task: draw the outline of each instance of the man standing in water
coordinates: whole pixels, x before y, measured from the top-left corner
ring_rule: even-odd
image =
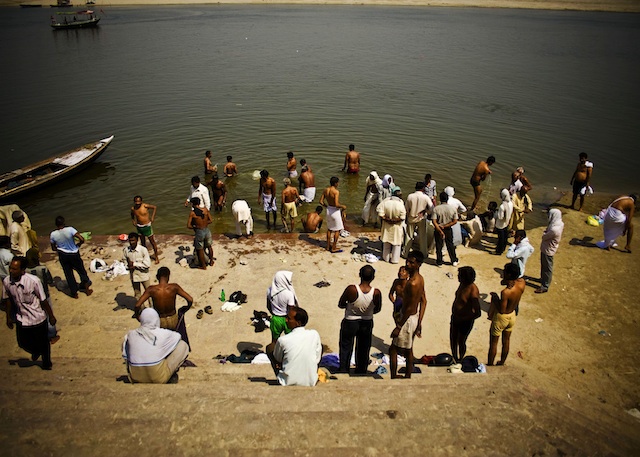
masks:
[[[299,197],[298,191],[293,185],[292,187],[290,178],[284,178],[284,188],[281,195],[281,214],[284,230],[288,233],[293,231],[295,223],[295,218],[298,216],[296,203],[297,204]],[[289,221],[289,225],[287,225],[287,218]]]
[[[414,336],[421,337],[422,328],[421,324],[426,310],[427,302],[424,280],[418,270],[424,259],[421,251],[411,251],[408,255],[406,261],[406,270],[409,276],[402,294],[402,307],[400,311],[400,316],[391,335],[393,339],[389,352],[391,367],[391,379],[397,378],[397,358],[398,352],[406,358],[406,371],[405,378],[410,378],[413,371],[414,361],[412,348]]]
[[[582,209],[586,192],[586,189],[590,184],[593,168],[593,163],[588,161],[588,154],[582,151],[579,155],[579,162],[572,176],[570,183],[572,186],[572,202],[570,208],[575,210],[575,202],[579,194],[580,200],[578,211]],[[584,194],[582,191],[584,187]]]
[[[356,152],[354,144],[349,144],[349,150],[346,154],[342,171],[345,171],[349,174],[358,174],[360,167],[360,153]]]
[[[140,236],[140,241],[142,246],[146,247],[146,238],[148,237],[154,251],[155,259],[155,263],[159,264],[159,253],[152,228],[152,224],[155,219],[156,211],[157,207],[154,205],[143,203],[143,199],[140,195],[136,195],[133,200],[134,204],[131,209],[131,216],[132,222]]]
[[[340,233],[344,228],[343,221],[344,213],[346,206],[339,203],[339,196],[340,192],[338,190],[339,178],[334,176],[330,180],[330,186],[325,189],[320,199],[319,204],[327,208],[327,240],[326,249],[333,253],[340,252],[337,249],[337,241]],[[333,242],[331,242],[331,237],[333,233]]]
[[[187,228],[195,230],[194,247],[197,254],[200,269],[206,270],[208,264],[205,262],[204,249],[207,249],[209,260],[209,266],[213,266],[214,262],[211,233],[208,226],[212,221],[210,212],[205,208],[200,206],[200,200],[197,196],[191,199],[192,209],[188,219]]]
[[[495,156],[489,156],[486,161],[481,161],[477,164],[470,180],[470,184],[472,185],[474,192],[474,200],[471,206],[470,210],[474,211],[479,201],[481,195],[483,191],[481,184],[491,172],[489,167],[495,163]]]
[[[204,170],[205,186],[209,186],[213,176],[217,171],[217,165],[213,165],[211,161],[212,154],[210,150],[205,151],[204,166]]]
[[[269,172],[265,169],[260,172],[259,190],[258,197],[258,202],[263,204],[263,207],[266,215],[267,225],[267,229],[271,229],[270,220],[270,214],[273,213],[273,228],[276,228],[277,207],[275,194],[276,192],[276,184],[274,179],[269,176]]]

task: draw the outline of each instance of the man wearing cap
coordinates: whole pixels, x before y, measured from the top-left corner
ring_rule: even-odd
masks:
[[[10,225],[9,230],[9,234],[11,242],[11,252],[16,256],[25,256],[27,251],[30,249],[31,245],[28,239],[27,233],[25,229],[22,225],[25,219],[24,212],[17,210],[12,212],[12,219],[13,221]]]

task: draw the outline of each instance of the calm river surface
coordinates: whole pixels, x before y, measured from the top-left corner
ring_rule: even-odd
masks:
[[[407,195],[427,171],[432,173],[439,189],[452,184],[464,203],[473,198],[468,181],[475,163],[491,154],[498,158],[481,204],[496,198],[515,167],[523,166],[534,185],[533,200],[541,204],[555,197],[553,187],[566,191],[580,151],[586,151],[594,162],[595,192],[637,192],[640,155],[640,16],[631,14],[515,10],[345,6],[212,6],[103,8],[101,25],[97,30],[52,31],[48,22],[55,9],[0,8],[2,131],[0,138],[0,170],[7,171],[114,133],[115,139],[105,154],[85,172],[18,200],[40,234],[49,233],[55,216],[63,213],[71,225],[98,233],[128,233],[130,201],[136,193],[158,206],[156,233],[188,233],[184,205],[192,175],[201,173],[204,151],[211,148],[220,168],[231,154],[242,174],[228,181],[229,204],[224,213],[215,216],[213,232],[232,231],[230,203],[239,198],[248,200],[253,209],[257,233],[265,232],[264,214],[257,202],[258,183],[251,178],[254,170],[266,168],[277,178],[279,194],[288,150],[311,163],[320,192],[333,174],[342,178],[342,195],[352,219],[361,209],[367,172],[391,173]],[[347,176],[339,172],[349,142],[363,155],[361,176]]]

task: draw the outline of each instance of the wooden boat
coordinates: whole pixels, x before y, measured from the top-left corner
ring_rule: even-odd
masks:
[[[64,8],[73,7],[73,5],[71,2],[71,0],[58,0],[56,5],[50,5],[50,7],[55,8]]]
[[[100,18],[94,15],[94,11],[90,10],[82,10],[84,11],[68,12],[60,12],[55,13],[64,19],[60,20],[56,20],[52,15],[51,21],[52,19],[51,26],[56,30],[69,29],[88,28],[97,27],[100,20]]]
[[[22,8],[41,8],[42,6],[42,4],[28,3],[21,3],[20,6]]]
[[[113,135],[107,138],[94,142],[22,168],[0,175],[0,199],[4,199],[24,193],[61,179],[82,170],[98,158],[107,148],[113,139]]]

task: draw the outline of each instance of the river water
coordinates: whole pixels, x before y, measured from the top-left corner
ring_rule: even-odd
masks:
[[[593,185],[597,193],[638,191],[637,173],[640,169],[640,16],[631,14],[524,10],[346,6],[215,5],[174,7],[103,7],[101,26],[97,30],[53,31],[48,24],[55,9],[0,9],[2,128],[0,170],[7,171],[114,133],[115,139],[105,154],[85,172],[17,200],[40,233],[48,233],[57,214],[64,214],[71,225],[98,233],[118,233],[130,231],[129,208],[135,194],[158,206],[156,233],[187,233],[184,203],[192,175],[201,173],[204,150],[211,149],[220,168],[231,154],[241,174],[228,181],[229,207],[214,218],[213,232],[232,232],[230,202],[239,198],[248,200],[253,209],[257,233],[265,232],[264,214],[257,202],[258,183],[252,179],[253,170],[268,169],[281,186],[288,150],[312,164],[319,192],[334,174],[342,179],[341,196],[352,219],[361,211],[366,173],[371,170],[392,174],[406,196],[427,171],[432,173],[440,188],[452,184],[465,204],[473,200],[469,179],[475,163],[493,154],[497,159],[480,205],[496,198],[515,167],[523,166],[534,185],[533,198],[539,205],[551,201],[561,189],[566,191],[580,151],[586,151],[595,164]],[[362,153],[362,175],[349,177],[339,172],[349,143]]]

